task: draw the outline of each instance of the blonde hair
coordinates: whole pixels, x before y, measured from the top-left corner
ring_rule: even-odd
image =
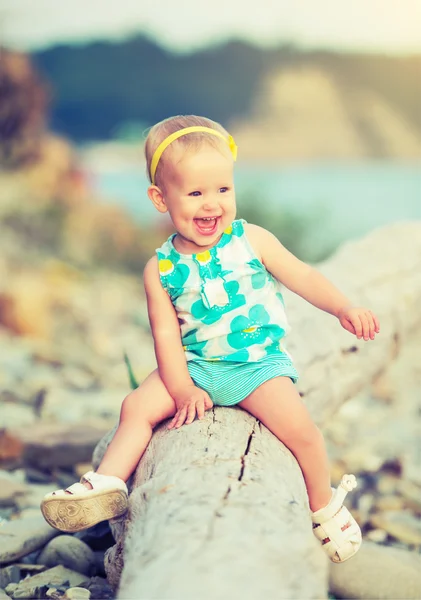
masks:
[[[197,126],[204,126],[215,130],[228,137],[228,132],[218,123],[208,118],[192,115],[180,115],[168,118],[156,124],[150,129],[145,142],[145,153],[147,173],[149,179],[152,183],[150,170],[152,159],[156,150],[163,140],[175,132],[188,127]],[[171,145],[184,146],[186,149],[192,147],[198,147],[204,143],[208,143],[216,147],[220,145],[220,141],[214,134],[203,132],[194,132],[183,136],[174,141]],[[157,186],[162,186],[165,167],[168,163],[168,148],[159,161],[155,175],[155,182]]]

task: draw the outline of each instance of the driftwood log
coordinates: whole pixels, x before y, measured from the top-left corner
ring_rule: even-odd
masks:
[[[126,519],[111,526],[117,543],[106,554],[106,569],[109,580],[118,590],[119,598],[193,600],[318,599],[327,598],[328,561],[312,534],[307,495],[302,474],[294,457],[265,427],[241,409],[216,407],[207,412],[205,419],[171,432],[160,425],[130,482],[130,510]],[[421,325],[421,223],[402,223],[376,231],[360,241],[346,244],[328,261],[318,267],[348,295],[352,302],[370,307],[380,318],[381,332],[374,342],[359,341],[341,328],[335,318],[316,309],[293,294],[285,294],[291,329],[288,346],[301,374],[298,388],[315,421],[322,427],[340,405],[363,389],[391,363],[408,333]],[[99,444],[94,454],[94,466],[98,463],[113,435],[113,430]]]

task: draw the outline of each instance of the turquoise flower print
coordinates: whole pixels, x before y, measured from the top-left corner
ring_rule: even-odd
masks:
[[[220,306],[216,305],[209,308],[207,307],[202,299],[197,300],[191,307],[191,313],[194,318],[201,320],[202,323],[208,325],[215,323],[225,314],[237,308],[246,304],[246,300],[244,294],[238,294],[239,284],[237,281],[230,281],[223,284],[224,289],[227,293],[229,301],[225,306]]]
[[[188,334],[183,337],[182,342],[184,350],[191,352],[195,354],[200,357],[204,357],[203,349],[208,342],[207,340],[200,342],[197,339],[197,329],[192,329]]]
[[[214,279],[221,275],[222,278],[226,275],[233,272],[230,270],[222,270],[222,268],[218,257],[217,256],[216,248],[215,247],[200,253],[193,255],[194,262],[198,265],[200,275],[202,279]]]
[[[232,223],[224,232],[218,244],[221,248],[227,245],[231,240],[232,236],[240,237],[244,232],[243,223],[239,220]]]
[[[279,341],[276,341],[265,348],[266,354],[267,355],[274,355],[274,354],[278,355],[285,352]]]
[[[258,259],[253,259],[247,263],[255,272],[251,277],[251,281],[253,289],[261,289],[265,285],[267,278],[267,273],[265,268],[262,264]]]
[[[249,312],[249,317],[241,316],[235,317],[231,323],[231,333],[227,335],[227,340],[230,346],[237,349],[248,347],[254,344],[263,343],[268,337],[274,341],[279,340],[284,334],[284,330],[276,324],[269,324],[270,318],[269,314],[266,310],[263,305],[254,305]]]
[[[249,353],[247,349],[243,348],[243,349],[237,351],[225,357],[225,359],[234,362],[247,362],[249,359]]]
[[[184,264],[177,264],[180,260],[180,255],[173,249],[168,256],[158,252],[158,259],[159,273],[165,287],[171,291],[171,297],[180,295],[184,291],[183,287],[189,277],[190,271],[189,267]]]
[[[281,293],[277,291],[276,296],[281,302],[284,307],[285,307],[285,304],[284,299]]]

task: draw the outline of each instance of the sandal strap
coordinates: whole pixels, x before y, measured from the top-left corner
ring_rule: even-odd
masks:
[[[76,483],[74,484],[73,484],[67,488],[66,487],[66,492],[70,492],[72,494],[77,494],[84,493],[90,491],[81,483]]]
[[[79,494],[84,493],[89,491],[83,484],[79,483],[76,483],[71,485],[65,489],[62,489],[52,492],[51,495],[58,496],[64,496],[69,494],[67,493],[74,494]]]
[[[99,474],[93,471],[89,471],[82,476],[80,480],[81,484],[74,484],[77,485],[82,485],[83,481],[88,482],[91,484],[93,490],[104,490],[112,488],[120,489],[128,493],[127,487],[125,482],[121,479],[115,476]]]
[[[347,474],[343,476],[337,489],[332,488],[333,494],[331,499],[328,505],[311,514],[313,523],[322,524],[333,517],[338,513],[343,505],[343,502],[348,492],[352,490],[357,486],[357,482],[355,476],[351,474]]]

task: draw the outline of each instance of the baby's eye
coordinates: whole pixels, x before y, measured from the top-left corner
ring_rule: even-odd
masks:
[[[197,191],[194,191],[190,193],[189,192],[189,196],[191,196],[196,197],[201,195],[201,192],[196,190]]]
[[[221,187],[219,190],[220,193],[224,193],[228,191],[229,188],[227,187]]]

